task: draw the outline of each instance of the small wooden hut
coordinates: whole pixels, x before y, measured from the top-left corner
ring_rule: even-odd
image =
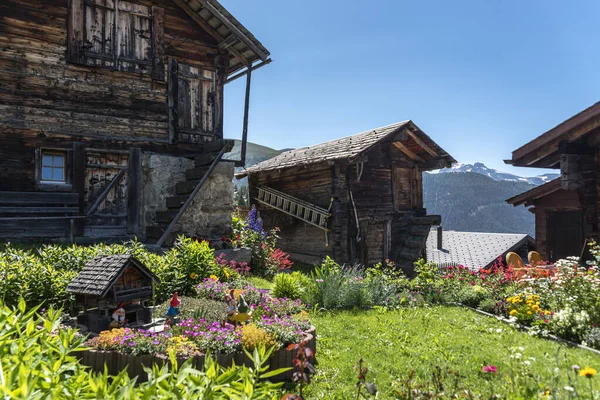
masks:
[[[285,152],[239,173],[238,177],[248,176],[251,201],[257,206],[266,228],[280,227],[279,246],[298,261],[315,262],[328,255],[341,263],[359,262],[370,265],[391,258],[403,267],[410,268],[423,253],[430,226],[440,224],[441,216],[427,216],[422,197],[422,172],[449,166],[456,161],[410,120],[398,123],[328,142]]]
[[[87,326],[92,331],[97,332],[107,329],[113,311],[119,304],[123,303],[127,319],[132,326],[151,322],[150,310],[146,306],[145,302],[153,297],[154,282],[159,280],[144,264],[131,255],[112,255],[108,256],[98,256],[86,264],[82,271],[67,287],[67,291],[75,294],[77,302],[83,309],[83,314],[78,317],[78,322]]]

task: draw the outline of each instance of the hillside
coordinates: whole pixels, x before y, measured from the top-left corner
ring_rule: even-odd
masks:
[[[277,150],[264,146],[249,142],[247,143],[246,164],[247,167],[251,166],[280,154],[281,153],[289,149]],[[240,159],[241,153],[241,140],[235,140],[235,144],[231,152],[226,154],[226,159]],[[247,177],[239,180],[234,179],[236,186],[247,185]],[[242,170],[242,168],[238,167],[234,169],[237,173]]]
[[[464,173],[423,174],[423,186],[424,204],[429,214],[438,214],[442,216],[442,223],[445,229],[463,231],[509,233],[527,233],[534,237],[534,215],[524,207],[514,207],[504,202],[507,198],[530,189],[535,186],[524,182],[504,181],[497,181],[477,173],[468,172]]]
[[[541,185],[559,177],[560,173],[548,173],[532,177],[523,177],[489,168],[482,163],[477,162],[472,164],[455,163],[452,167],[428,172],[429,174],[452,173],[461,173],[470,172],[480,174],[491,178],[496,181],[505,181],[524,182],[536,185]]]

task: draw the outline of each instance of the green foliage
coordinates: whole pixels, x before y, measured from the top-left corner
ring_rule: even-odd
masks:
[[[194,295],[196,286],[202,279],[214,274],[223,280],[233,279],[239,275],[229,270],[229,277],[225,276],[224,269],[216,265],[214,258],[214,252],[205,241],[201,243],[181,236],[176,245],[163,255],[150,252],[139,242],[131,241],[124,244],[99,244],[91,246],[70,245],[72,246],[46,245],[39,248],[22,249],[16,246],[6,245],[0,253],[0,297],[9,305],[15,306],[22,295],[29,308],[41,304],[62,307],[69,312],[75,309],[74,297],[65,291],[68,283],[76,277],[86,263],[98,255],[133,254],[152,271],[156,274],[159,280],[155,288],[156,301],[160,302],[170,298],[174,292],[184,295]]]
[[[404,307],[397,310],[346,311],[320,312],[310,316],[319,336],[317,357],[319,362],[311,384],[304,389],[306,399],[355,399],[357,385],[356,362],[361,356],[369,368],[368,379],[376,382],[380,399],[446,399],[455,398],[490,399],[490,381],[498,399],[536,399],[548,389],[552,391],[552,399],[589,398],[588,379],[575,379],[571,365],[588,366],[598,369],[600,362],[597,355],[584,350],[568,347],[556,342],[534,337],[496,320],[458,307],[434,306],[430,307]],[[497,374],[482,374],[482,366],[493,365],[497,367]],[[580,397],[570,396],[565,386],[576,387]],[[600,387],[597,376],[590,380],[597,391]],[[407,385],[416,390],[411,398],[406,391]],[[444,388],[443,394],[435,386],[440,382]],[[470,398],[464,390],[471,392]],[[434,395],[424,395],[432,391]]]
[[[71,329],[60,328],[60,314],[50,309],[45,317],[38,315],[36,307],[26,312],[26,305],[22,300],[14,311],[0,303],[0,390],[3,398],[18,399],[142,399],[265,399],[274,400],[279,398],[281,384],[273,384],[265,380],[278,374],[284,370],[266,372],[268,368],[268,358],[272,351],[259,346],[251,353],[246,353],[254,362],[254,368],[232,366],[228,368],[221,367],[208,356],[202,371],[194,369],[190,360],[179,366],[172,352],[170,363],[148,369],[148,382],[137,384],[135,379],[130,379],[124,370],[117,377],[94,373],[79,364],[76,354],[84,350],[83,344],[84,338]]]
[[[281,273],[275,275],[273,281],[273,285],[272,296],[278,298],[282,298],[297,299],[301,297],[302,292],[302,288],[299,281],[299,274]]]

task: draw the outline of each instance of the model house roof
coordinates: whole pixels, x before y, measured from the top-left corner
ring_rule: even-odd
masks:
[[[86,264],[84,268],[74,280],[69,283],[66,290],[73,293],[86,295],[105,296],[112,286],[117,280],[128,266],[132,264],[138,268],[143,273],[152,279],[158,282],[158,278],[154,274],[132,255],[102,255],[96,257]]]
[[[533,249],[534,243],[533,237],[525,234],[486,233],[472,232],[442,231],[442,250],[437,249],[437,229],[432,229],[429,234],[426,245],[427,260],[435,263],[440,267],[463,265],[472,269],[486,268],[494,264],[499,257],[504,258],[508,252],[515,251],[526,245]]]
[[[409,157],[415,161],[423,163],[434,160],[441,160],[447,167],[456,161],[411,121],[407,120],[390,125],[374,129],[346,137],[315,145],[287,151],[255,165],[235,176],[242,177],[255,172],[281,169],[291,167],[308,165],[328,161],[346,159],[350,162],[354,161],[382,140],[389,138],[393,140],[393,144]]]
[[[172,0],[181,8],[197,23],[219,42],[219,48],[230,52],[234,58],[231,60],[228,73],[230,74],[249,66],[256,61],[262,61],[264,64],[270,62],[270,53],[254,35],[247,29],[216,0]]]
[[[516,166],[546,168],[557,168],[560,160],[559,146],[575,142],[592,131],[600,128],[600,101],[563,122],[512,152],[512,158],[504,162]]]

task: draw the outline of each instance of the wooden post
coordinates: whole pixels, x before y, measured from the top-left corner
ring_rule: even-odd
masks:
[[[128,179],[127,219],[127,230],[128,234],[138,234],[141,232],[140,219],[142,203],[141,199],[142,195],[142,188],[141,175],[142,165],[141,148],[131,148],[129,156]]]
[[[384,232],[383,255],[384,260],[389,259],[389,255],[391,250],[392,234],[392,220],[386,220],[384,223]]]
[[[86,163],[85,148],[84,144],[80,142],[73,142],[72,177],[72,188],[73,192],[78,193],[78,197],[79,215],[85,215],[84,203],[85,197],[85,168]],[[77,219],[72,234],[81,235],[84,231],[84,219]]]
[[[178,108],[179,104],[178,93],[178,61],[173,58],[169,58],[168,65],[168,109],[169,113],[168,130],[168,143],[173,144],[178,142],[179,120],[179,115]]]
[[[248,67],[248,74],[247,72],[245,99],[244,113],[243,128],[242,137],[240,165],[235,165],[238,166],[245,167],[246,152],[247,142],[248,129],[249,107],[250,95],[251,79],[252,69]]]

